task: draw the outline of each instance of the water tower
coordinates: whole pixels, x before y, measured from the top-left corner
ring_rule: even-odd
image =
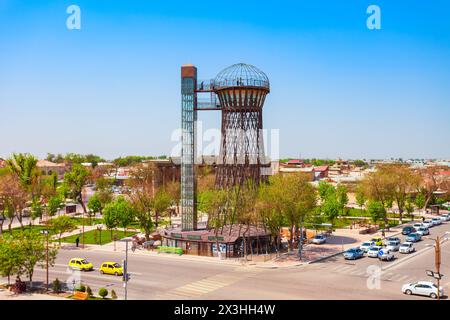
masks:
[[[247,180],[251,180],[258,185],[263,175],[261,171],[264,160],[264,150],[262,132],[263,127],[262,112],[265,99],[270,90],[269,80],[265,73],[251,65],[240,63],[231,66],[220,72],[214,80],[214,90],[220,102],[222,116],[221,121],[221,143],[216,176],[216,186],[220,188],[226,188],[236,185],[241,185]]]
[[[264,153],[262,130],[263,128],[262,111],[266,95],[270,92],[269,80],[265,73],[251,65],[240,63],[226,68],[217,75],[215,79],[204,81],[197,81],[197,68],[192,65],[184,65],[181,69],[182,127],[181,176],[181,197],[182,231],[195,230],[197,226],[196,187],[195,161],[196,155],[196,131],[197,111],[204,110],[219,110],[221,114],[221,141],[220,150],[216,173],[216,188],[227,188],[237,185],[242,185],[246,180],[250,180],[257,184],[263,179]],[[205,101],[198,98],[198,93],[209,94],[209,98]]]

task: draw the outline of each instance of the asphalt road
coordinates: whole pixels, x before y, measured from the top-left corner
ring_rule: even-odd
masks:
[[[443,236],[450,231],[450,222],[430,229],[432,233],[416,244],[417,253],[407,255],[395,253],[397,258],[391,262],[381,262],[377,259],[365,257],[355,261],[345,261],[341,255],[321,262],[297,267],[278,269],[264,269],[251,266],[243,267],[215,262],[196,261],[192,259],[184,260],[162,255],[151,255],[147,256],[129,253],[129,268],[131,279],[128,285],[128,299],[313,299],[428,299],[423,297],[403,295],[400,290],[404,283],[429,279],[424,272],[428,269],[434,269],[434,261],[433,238],[438,235]],[[97,267],[104,261],[122,262],[123,252],[86,251],[74,250],[60,250],[55,266],[50,269],[50,282],[57,277],[70,285],[74,279],[90,286],[96,293],[101,286],[115,290],[121,300],[125,296],[121,277],[102,275],[96,270],[89,272],[72,272],[67,269],[67,264],[71,257],[85,257]],[[441,274],[450,275],[450,240],[442,244],[442,257]],[[35,281],[45,281],[45,270],[38,268],[35,272]],[[441,284],[447,294],[450,289],[450,280],[445,277]]]

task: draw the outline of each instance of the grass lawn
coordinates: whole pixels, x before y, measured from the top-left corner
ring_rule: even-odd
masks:
[[[99,218],[94,218],[90,219],[87,217],[83,218],[79,217],[71,217],[70,219],[78,226],[82,226],[83,224],[83,219],[84,221],[84,225],[87,226],[95,225],[104,223],[103,222],[103,219]]]
[[[53,233],[52,230],[45,226],[39,225],[32,225],[31,227],[28,225],[24,225],[23,231],[21,227],[12,228],[12,234],[13,238],[15,236],[22,231],[25,232],[41,233],[39,232],[42,230],[48,230],[50,235],[54,234]],[[3,230],[3,234],[8,234],[9,236],[9,232],[8,228],[4,226]]]
[[[84,244],[99,244],[103,245],[112,242],[111,233],[109,230],[101,230],[101,244],[100,241],[100,232],[97,230],[92,230],[84,233]],[[117,236],[117,240],[137,234],[135,233],[137,232],[127,231],[125,236],[125,233],[121,230],[113,230],[113,237],[115,233]],[[60,242],[67,243],[76,243],[75,239],[79,236],[80,244],[82,243],[82,234],[76,234],[71,236],[62,238]]]

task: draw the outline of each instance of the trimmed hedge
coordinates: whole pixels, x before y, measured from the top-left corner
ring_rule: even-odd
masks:
[[[158,252],[167,253],[173,253],[181,255],[183,254],[183,249],[175,247],[163,246],[158,246],[157,248]]]

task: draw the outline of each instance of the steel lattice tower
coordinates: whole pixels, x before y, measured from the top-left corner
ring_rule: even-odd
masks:
[[[268,77],[262,71],[251,65],[240,63],[229,67],[218,74],[214,81],[214,91],[219,99],[222,115],[220,152],[216,177],[216,188],[226,188],[236,185],[242,185],[247,179],[257,184],[262,180],[261,168],[264,162],[264,149],[262,133],[263,126],[262,117],[262,111],[266,95],[271,91]]]
[[[236,185],[241,185],[247,180],[251,180],[258,185],[263,176],[261,171],[264,161],[262,110],[266,95],[271,91],[268,78],[262,71],[251,65],[241,63],[230,66],[219,73],[215,79],[198,83],[196,66],[186,65],[181,67],[182,127],[181,177],[181,199],[182,231],[197,230],[196,179],[195,170],[196,148],[196,126],[198,110],[221,110],[222,114],[220,154],[216,174],[216,188],[226,188]],[[205,102],[198,102],[197,93],[210,93],[210,100]]]

